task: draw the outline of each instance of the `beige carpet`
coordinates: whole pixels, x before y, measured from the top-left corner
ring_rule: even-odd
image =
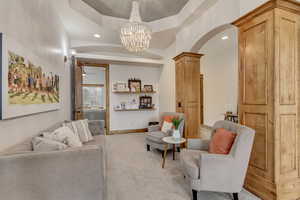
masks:
[[[106,200],[191,200],[191,193],[187,183],[185,181],[181,172],[178,160],[174,161],[173,162],[171,152],[168,156],[165,169],[160,168],[162,160],[160,152],[156,151],[147,152],[145,147],[143,134],[130,134],[126,135],[119,135],[107,136],[107,153],[108,157],[107,170],[107,195]],[[198,200],[228,200],[232,199],[230,194],[206,192],[202,192],[198,193]],[[240,200],[258,200],[258,198],[247,192],[243,191],[240,195]]]

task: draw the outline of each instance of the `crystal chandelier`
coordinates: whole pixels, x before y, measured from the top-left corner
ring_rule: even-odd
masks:
[[[139,10],[139,4],[137,1],[133,1],[132,4],[132,9],[130,19],[130,23],[126,24],[125,26],[121,28],[121,32],[120,36],[122,44],[123,44],[126,49],[132,52],[139,52],[149,48],[149,46],[151,38],[151,32],[150,28],[143,24],[141,18]]]

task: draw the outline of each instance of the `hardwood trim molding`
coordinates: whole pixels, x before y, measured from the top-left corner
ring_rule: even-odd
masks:
[[[135,129],[121,130],[114,130],[110,131],[110,134],[121,134],[136,133],[144,133],[148,131],[148,129],[146,128],[142,129]]]
[[[294,0],[271,0],[260,6],[254,10],[243,16],[237,20],[232,23],[232,25],[234,25],[238,27],[242,26],[245,23],[261,14],[271,10],[275,8],[278,8],[290,11],[291,12],[298,14],[300,14],[300,2],[298,2]]]
[[[107,93],[106,96],[106,121],[105,119],[107,133],[110,133],[110,91],[110,78],[109,80],[110,74],[110,68],[109,64],[104,64],[92,62],[90,62],[83,60],[77,60],[77,66],[81,68],[85,66],[97,67],[101,67],[106,69],[105,74],[106,82],[105,84]],[[80,84],[81,88],[83,85],[84,84]],[[88,86],[87,84],[86,86]]]
[[[77,65],[81,67],[86,66],[98,67],[102,67],[106,68],[109,67],[109,64],[105,64],[97,63],[82,61],[78,60]]]
[[[184,52],[173,58],[174,61],[176,61],[182,58],[183,57],[187,57],[200,58],[205,55],[203,54],[201,54],[189,52]]]
[[[82,87],[103,87],[106,85],[102,84],[82,84]]]

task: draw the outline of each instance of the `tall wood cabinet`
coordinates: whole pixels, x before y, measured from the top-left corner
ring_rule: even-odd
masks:
[[[185,113],[186,118],[185,131],[185,138],[196,138],[200,137],[199,132],[201,121],[201,103],[200,98],[201,100],[200,93],[200,59],[203,55],[202,54],[190,53],[185,52],[174,58],[176,65],[176,112],[180,112]]]
[[[265,200],[295,200],[300,197],[300,115],[300,76],[299,72],[300,24],[300,4],[291,0],[271,0],[265,4],[233,23],[239,28],[239,50],[240,54],[239,65],[239,118],[241,123],[256,130],[256,135],[250,162],[245,184],[246,188],[259,196]]]

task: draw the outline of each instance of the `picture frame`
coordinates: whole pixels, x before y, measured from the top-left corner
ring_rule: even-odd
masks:
[[[153,92],[153,85],[144,85],[143,91],[146,92]]]
[[[120,92],[125,92],[129,91],[128,87],[126,82],[117,82],[115,83],[114,83],[113,87],[113,91]]]
[[[140,104],[139,108],[142,109],[151,109],[152,107],[152,97],[150,96],[140,96]]]
[[[0,80],[1,84],[0,89],[0,120],[10,119],[39,113],[52,111],[60,109],[60,84],[59,68],[50,61],[42,59],[40,56],[36,55],[29,49],[25,47],[14,39],[6,34],[0,33]]]
[[[140,79],[129,79],[128,81],[128,85],[130,92],[141,92],[141,84],[142,86],[141,81]]]

